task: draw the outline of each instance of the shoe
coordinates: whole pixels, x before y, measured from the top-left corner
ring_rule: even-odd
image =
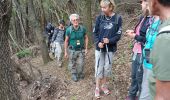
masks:
[[[101,89],[97,88],[95,90],[95,97],[96,99],[100,99],[100,90]]]
[[[76,82],[78,81],[77,74],[73,73],[75,74],[72,74],[72,79],[75,83]]]
[[[104,85],[101,87],[101,90],[105,93],[103,94],[109,95],[110,93],[109,89]]]
[[[79,73],[78,76],[80,79],[84,79],[85,76],[84,73]]]
[[[60,63],[58,65],[60,69],[62,66],[62,62],[58,62]]]

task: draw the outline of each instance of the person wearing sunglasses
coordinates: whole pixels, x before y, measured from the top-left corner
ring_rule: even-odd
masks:
[[[110,93],[110,92],[107,86],[108,80],[112,76],[112,72],[113,56],[117,49],[117,42],[120,40],[122,32],[122,20],[121,16],[115,13],[115,10],[116,6],[113,0],[101,0],[100,5],[102,13],[98,16],[97,15],[95,26],[93,31],[95,39],[96,48],[95,53],[95,76],[96,80],[95,97],[97,98],[101,98],[100,93],[100,92],[104,92],[104,94],[109,95]]]
[[[67,28],[66,30],[65,45],[64,44],[65,50],[65,58],[69,58],[69,62],[68,67],[71,72],[72,76],[72,80],[76,82],[80,79],[84,79],[84,69],[85,55],[87,54],[88,40],[87,32],[84,26],[80,25],[80,18],[78,14],[71,14],[70,17],[70,21],[72,25]],[[68,52],[69,50],[69,54],[68,56]]]

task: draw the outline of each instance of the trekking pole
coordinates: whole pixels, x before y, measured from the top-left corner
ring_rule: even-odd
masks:
[[[108,45],[106,43],[106,49],[109,61],[109,64],[111,64],[109,53],[108,49]]]
[[[97,63],[97,67],[96,78],[98,74],[98,70],[100,62],[101,52],[101,47],[100,50],[100,55]]]

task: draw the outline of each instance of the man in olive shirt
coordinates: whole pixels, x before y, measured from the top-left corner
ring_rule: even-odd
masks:
[[[72,24],[72,25],[67,28],[66,30],[65,47],[65,58],[69,58],[69,63],[68,67],[71,72],[72,76],[72,80],[76,82],[80,79],[84,79],[84,74],[85,56],[87,53],[88,42],[88,38],[86,30],[84,26],[80,25],[80,16],[77,14],[71,14],[70,16],[70,20]],[[69,55],[68,56],[68,51],[69,51]],[[69,50],[67,50],[68,48]]]
[[[153,74],[150,76],[149,81],[150,92],[151,96],[151,100],[170,100],[170,44],[169,46],[170,42],[170,0],[149,0],[149,4],[152,15],[156,15],[160,16],[161,20],[163,21],[160,27],[158,36],[157,37],[150,56],[151,56],[151,62],[153,65]]]

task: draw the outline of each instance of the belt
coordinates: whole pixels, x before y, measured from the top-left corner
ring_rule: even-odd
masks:
[[[68,48],[71,50],[80,51],[84,50],[84,47],[80,48],[74,48],[71,46]]]

